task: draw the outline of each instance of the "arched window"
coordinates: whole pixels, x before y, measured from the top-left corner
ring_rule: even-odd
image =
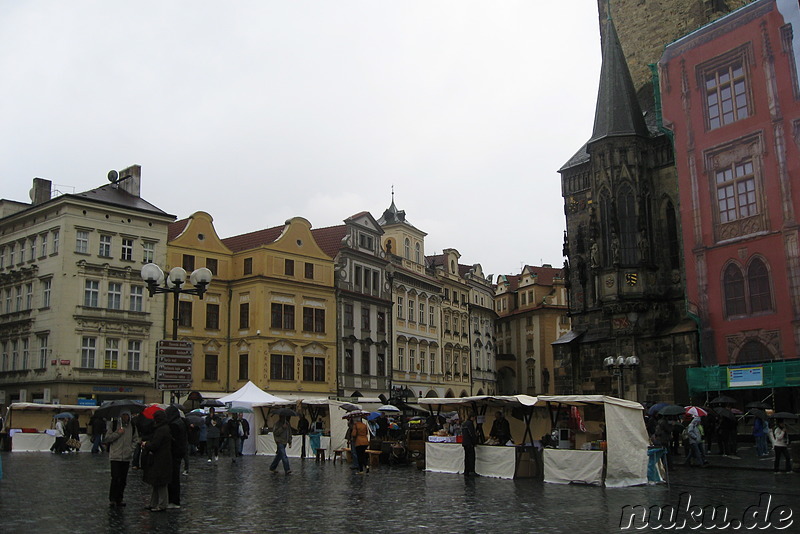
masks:
[[[736,359],[736,363],[751,363],[769,361],[773,359],[770,352],[764,344],[756,340],[749,340],[740,349]]]
[[[629,186],[624,186],[619,190],[618,201],[618,222],[621,235],[618,236],[620,240],[620,263],[627,265],[631,265],[636,263],[638,256],[638,246],[639,232],[636,213],[634,196]]]
[[[725,269],[723,283],[725,306],[726,317],[746,315],[745,287],[742,273],[736,264],[731,264]]]
[[[611,223],[612,207],[610,199],[607,193],[602,192],[600,202],[600,231],[602,243],[597,243],[602,245],[602,249],[603,265],[608,266],[612,264],[611,251],[611,242],[612,232],[615,231]]]
[[[404,258],[410,260],[411,256],[410,255],[410,241],[407,237],[404,242]]]
[[[680,244],[679,239],[676,213],[674,206],[670,200],[667,204],[665,212],[667,237],[668,257],[670,268],[675,269],[679,269],[680,256],[680,252],[679,248]]]
[[[415,259],[416,263],[421,263],[421,248],[419,243],[415,243]]]
[[[772,310],[772,301],[769,274],[768,270],[764,262],[759,258],[755,258],[748,267],[747,278],[749,292],[750,312],[755,314]]]

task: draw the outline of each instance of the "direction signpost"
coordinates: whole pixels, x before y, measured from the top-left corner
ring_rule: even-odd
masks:
[[[156,388],[163,391],[171,391],[190,390],[192,386],[192,365],[193,343],[189,341],[163,340],[157,342],[156,383]]]

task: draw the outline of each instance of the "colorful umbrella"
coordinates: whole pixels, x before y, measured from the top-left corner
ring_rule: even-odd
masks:
[[[687,406],[685,409],[685,413],[694,417],[703,417],[708,415],[706,411],[702,408],[695,406]]]
[[[54,418],[59,419],[70,419],[74,418],[74,415],[69,412],[63,412],[54,416]]]
[[[391,405],[383,405],[378,408],[377,411],[381,412],[394,413],[400,413],[401,411],[400,409],[395,406]]]
[[[229,409],[227,413],[253,413],[253,410],[249,408],[242,406],[236,406]]]
[[[366,417],[369,416],[369,412],[362,410],[355,410],[349,412],[342,417],[343,419],[360,418]]]
[[[155,412],[165,410],[157,404],[153,404],[148,406],[141,412],[143,416],[149,419],[153,419]]]

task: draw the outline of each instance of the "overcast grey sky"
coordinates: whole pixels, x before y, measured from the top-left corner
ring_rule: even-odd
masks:
[[[364,209],[378,218],[389,204],[392,184],[397,207],[406,211],[408,221],[426,233],[426,255],[451,247],[462,253],[462,264],[482,263],[486,274],[517,274],[522,264],[560,263],[564,219],[558,170],[591,135],[601,55],[596,0],[544,1],[236,1],[0,1],[0,198],[27,201],[32,177],[50,178],[63,192],[82,191],[105,184],[108,170],[142,165],[142,197],[181,219],[200,209],[211,214],[221,238],[278,225],[291,216],[305,216],[315,228],[334,225]]]

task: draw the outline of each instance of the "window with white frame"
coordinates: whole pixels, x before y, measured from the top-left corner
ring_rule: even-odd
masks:
[[[143,311],[143,286],[131,286],[130,291],[130,311],[134,311],[139,312]]]
[[[22,343],[22,352],[21,369],[29,369],[29,338],[23,338]]]
[[[433,306],[429,306],[429,316],[428,325],[434,328],[435,324],[434,318],[435,320],[434,308]]]
[[[419,323],[421,324],[425,324],[425,304],[421,302],[420,301],[419,308]]]
[[[41,234],[41,248],[40,257],[45,257],[47,254],[48,244],[47,240],[48,236],[47,233],[43,233],[45,234]]]
[[[416,350],[414,349],[409,349],[409,370],[414,373],[417,369],[416,368]]]
[[[82,230],[78,230],[76,234],[76,252],[84,254],[88,253],[89,241],[89,232]]]
[[[105,257],[111,257],[112,236],[108,235],[104,235],[100,235],[99,249],[98,256]]]
[[[25,260],[25,240],[21,240],[20,242],[19,259],[19,263],[23,263]]]
[[[85,336],[82,338],[81,355],[81,367],[88,368],[95,368],[96,346],[97,339],[94,337]]]
[[[434,349],[433,351],[432,349],[429,354],[429,373],[431,374],[435,374],[436,370],[435,362],[436,358]]]
[[[12,307],[12,290],[11,288],[7,288],[5,292],[5,313],[11,313]]]
[[[415,243],[415,259],[416,263],[421,263],[421,248],[419,243]]]
[[[404,316],[403,301],[403,297],[397,297],[397,317],[403,320]]]
[[[38,237],[34,236],[30,238],[29,237],[30,253],[30,261],[32,261],[36,258],[37,242],[37,238]]]
[[[398,357],[397,368],[402,371],[405,370],[405,349],[402,347],[398,347]]]
[[[99,281],[95,280],[85,280],[84,301],[84,306],[89,307],[98,307],[99,299]]]
[[[18,340],[13,340],[11,344],[11,370],[18,370],[18,360],[19,356],[18,351]]]
[[[52,254],[55,254],[54,255],[58,253],[59,245],[59,238],[60,234],[59,230],[54,230],[53,233],[53,247]]]
[[[143,263],[154,263],[155,246],[155,242],[146,242],[146,241],[142,243],[143,251]]]
[[[16,286],[15,291],[15,311],[17,312],[22,311],[23,294],[22,285]]]
[[[33,283],[27,283],[25,287],[25,304],[26,302],[25,309],[30,311],[33,307]]]
[[[118,369],[119,365],[119,339],[113,338],[107,338],[106,341],[105,351],[104,368],[107,369]]]
[[[411,259],[411,252],[410,241],[407,237],[404,241],[404,255],[405,259]]]
[[[15,244],[13,243],[9,245],[9,268],[13,267],[15,258]]]
[[[122,241],[121,255],[121,259],[127,261],[133,261],[134,240],[130,238],[123,238]]]
[[[127,370],[139,370],[141,361],[141,349],[142,343],[138,340],[128,340],[127,365]]]
[[[117,310],[121,309],[122,287],[122,283],[113,282],[109,282],[108,287],[107,304],[108,302],[107,308]]]
[[[51,301],[52,279],[46,279],[42,281],[42,307],[46,308],[51,306]]]
[[[38,368],[42,369],[46,367],[49,353],[49,334],[42,334],[38,336],[39,344],[39,357]]]
[[[409,299],[408,304],[408,320],[412,322],[414,321],[415,317],[416,302],[412,299]]]
[[[420,351],[419,366],[419,372],[422,373],[426,373],[426,364],[427,366],[426,357],[426,351]]]

